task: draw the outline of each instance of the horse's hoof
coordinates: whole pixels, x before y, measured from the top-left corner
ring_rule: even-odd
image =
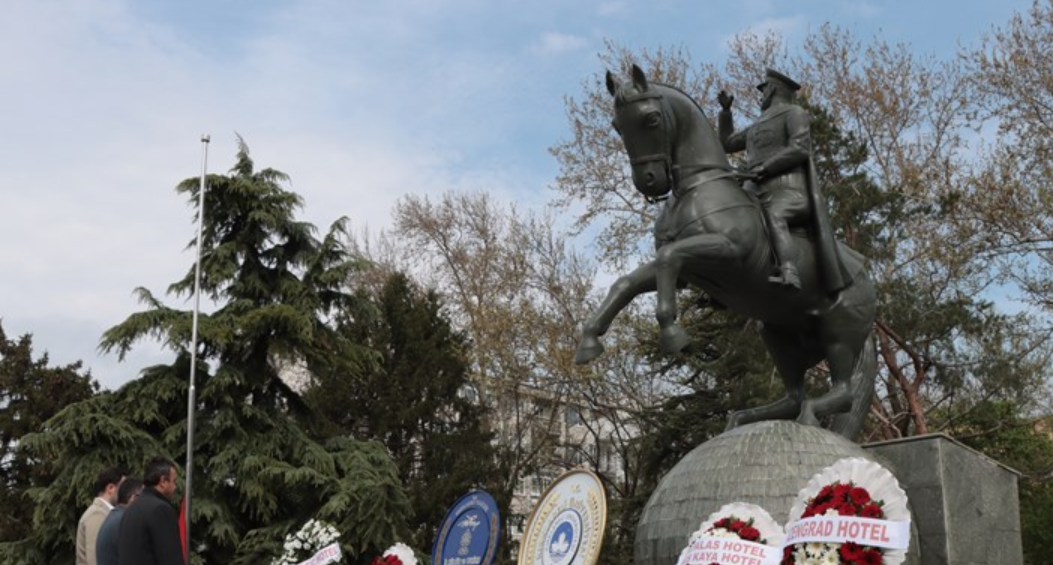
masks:
[[[680,352],[690,343],[690,339],[686,332],[679,325],[672,325],[660,330],[659,347],[661,352],[667,354],[674,354]]]
[[[818,419],[817,419],[811,406],[806,403],[801,406],[801,410],[797,420],[799,424],[818,427],[821,425]]]
[[[585,364],[597,358],[605,351],[603,346],[596,337],[587,336],[583,337],[576,351],[574,362],[579,365]]]

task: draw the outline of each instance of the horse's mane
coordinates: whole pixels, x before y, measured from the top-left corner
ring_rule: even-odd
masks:
[[[705,112],[697,100],[685,91],[678,87],[671,85],[663,83],[654,83],[658,86],[662,86],[669,89],[679,93],[691,102],[693,105],[703,116],[708,118]]]
[[[615,106],[621,106],[633,100],[633,98],[641,93],[632,82],[620,84],[614,96]],[[672,91],[678,93],[691,102],[694,106],[704,117],[708,117],[696,99],[679,87],[664,83],[658,82],[648,83],[649,88],[661,87]]]

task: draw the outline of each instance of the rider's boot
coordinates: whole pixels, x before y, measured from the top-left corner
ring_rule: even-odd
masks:
[[[779,271],[778,275],[770,277],[769,281],[794,292],[801,290],[801,283],[796,264],[797,250],[785,220],[769,216],[770,236],[779,265]]]

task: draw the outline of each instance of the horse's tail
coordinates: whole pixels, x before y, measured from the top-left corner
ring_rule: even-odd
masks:
[[[876,337],[872,329],[866,339],[850,379],[850,385],[853,401],[851,409],[845,413],[835,415],[830,425],[830,430],[843,436],[852,441],[856,441],[863,428],[865,420],[870,410],[872,396],[873,396],[878,365],[876,346]]]

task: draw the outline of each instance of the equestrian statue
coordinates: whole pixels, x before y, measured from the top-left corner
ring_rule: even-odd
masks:
[[[794,102],[799,85],[781,73],[769,69],[762,85],[762,116],[745,130],[735,132],[731,111],[733,96],[720,92],[719,135],[694,99],[674,86],[649,82],[643,70],[633,65],[631,82],[621,82],[608,71],[605,85],[614,99],[614,124],[631,162],[633,184],[649,201],[665,200],[654,226],[655,258],[618,279],[584,328],[575,361],[586,364],[604,352],[599,338],[608,330],[615,316],[639,294],[656,291],[660,350],[675,355],[689,344],[689,336],[677,322],[677,289],[690,284],[703,290],[712,300],[737,313],[762,322],[761,335],[784,384],[787,396],[770,405],[736,411],[729,416],[728,428],[768,419],[795,419],[802,424],[819,425],[820,419],[832,415],[830,429],[855,440],[869,409],[878,364],[872,335],[877,297],[862,256],[834,239],[811,155],[810,115]],[[816,398],[806,396],[805,371],[824,361],[830,371],[831,390]],[[734,170],[726,153],[746,150],[745,171]]]

